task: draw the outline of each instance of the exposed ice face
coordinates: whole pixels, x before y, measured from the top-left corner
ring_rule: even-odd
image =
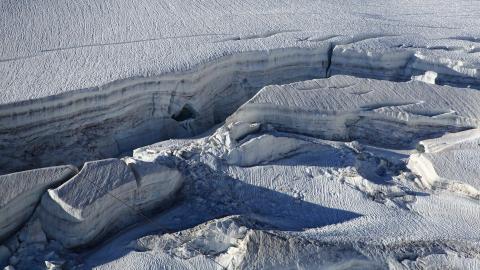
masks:
[[[264,86],[340,74],[401,81],[413,78],[435,83],[479,88],[478,34],[475,7],[467,2],[457,3],[455,9],[446,1],[423,1],[422,8],[410,1],[376,1],[374,5],[366,5],[351,1],[330,4],[323,1],[269,2],[241,4],[231,1],[223,1],[222,5],[176,1],[165,6],[156,2],[140,0],[127,11],[132,3],[113,2],[101,6],[88,0],[58,4],[53,7],[47,3],[24,4],[11,1],[2,5],[1,10],[5,22],[0,30],[6,38],[0,41],[0,91],[0,173],[68,163],[81,166],[85,161],[115,157],[136,148],[162,140],[196,135],[219,123]],[[453,16],[459,9],[470,15],[460,20]],[[185,11],[192,6],[198,7],[198,12]],[[251,10],[263,10],[261,14],[252,13]],[[35,17],[35,23],[24,25]],[[424,8],[424,13],[411,13]],[[437,77],[424,76],[427,72]]]
[[[398,148],[411,147],[421,138],[429,138],[448,131],[456,131],[479,126],[480,112],[477,105],[480,100],[479,90],[432,85],[417,82],[393,83],[395,82],[366,79],[337,75],[325,80],[312,80],[280,86],[268,86],[263,89],[225,121],[229,123],[240,122],[270,124],[279,130],[307,134],[327,139],[342,140],[358,140],[371,144]]]
[[[287,137],[276,137],[266,134],[259,137],[253,138],[237,147],[230,150],[226,157],[226,162],[231,165],[244,166],[251,166],[260,164],[279,159],[292,153],[306,143],[305,142]],[[277,146],[272,148],[272,145],[276,145]]]
[[[425,137],[438,136],[450,130],[466,129],[478,125],[477,90],[426,84],[422,82],[391,82],[334,75],[330,79],[305,81],[293,84],[266,87],[241,107],[222,126],[200,138],[167,141],[137,149],[132,158],[99,160],[86,163],[80,172],[60,186],[45,193],[38,214],[43,229],[48,237],[59,241],[64,247],[79,247],[98,244],[112,233],[138,220],[146,222],[102,245],[85,260],[88,267],[106,269],[125,267],[137,269],[167,265],[181,269],[252,269],[304,267],[311,270],[321,265],[332,268],[383,269],[388,267],[401,269],[421,264],[426,260],[438,260],[448,264],[470,264],[480,249],[476,238],[479,204],[455,189],[423,184],[428,180],[410,164],[416,155],[446,153],[448,149],[466,150],[474,146],[477,135],[475,129],[451,134],[439,139],[420,141],[425,153],[411,155],[413,150],[388,150],[376,146],[391,145],[404,148]],[[322,140],[328,135],[347,140],[359,134],[358,141],[346,142]],[[457,261],[436,255],[450,252],[468,259]],[[450,215],[443,215],[442,208],[449,209],[458,219],[471,221],[460,225]],[[357,133],[348,132],[352,125],[348,117],[359,117],[363,120],[355,122]],[[147,217],[155,209],[168,209],[157,216]],[[373,132],[369,139],[358,130]],[[386,129],[387,125],[396,128],[397,135]],[[15,251],[16,256],[24,257],[25,253]],[[407,158],[413,174],[406,166]]]
[[[46,166],[67,161],[79,165],[86,161],[117,156],[134,148],[169,138],[184,137],[195,135],[222,121],[244,102],[254,95],[261,87],[275,83],[283,83],[318,77],[326,72],[328,46],[321,45],[314,48],[300,49],[296,48],[246,52],[237,54],[199,65],[191,70],[158,76],[113,82],[98,88],[76,91],[53,97],[27,101],[19,104],[0,105],[0,123],[4,126],[0,133],[0,145],[4,146],[0,160],[0,168],[6,171],[17,170],[34,166]]]
[[[79,173],[56,189],[51,189],[43,196],[40,211],[40,217],[44,229],[49,236],[59,241],[66,247],[70,248],[91,245],[101,240],[107,235],[115,232],[145,217],[145,214],[154,209],[165,208],[177,190],[181,187],[183,180],[182,175],[175,169],[159,163],[150,163],[130,161],[129,167],[124,161],[116,159],[110,159],[98,161],[87,162]]]

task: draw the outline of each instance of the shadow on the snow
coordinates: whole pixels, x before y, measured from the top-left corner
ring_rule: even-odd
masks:
[[[141,236],[169,232],[175,232],[191,228],[210,220],[230,215],[238,215],[247,216],[257,221],[258,227],[253,229],[292,231],[299,231],[310,228],[315,228],[348,221],[361,216],[359,214],[343,210],[325,207],[320,205],[304,201],[282,193],[262,187],[249,184],[212,169],[203,164],[195,167],[196,174],[202,177],[191,177],[186,182],[180,194],[181,199],[171,208],[154,217],[151,221],[134,227],[121,233],[94,251],[91,251],[86,263],[87,269],[104,264],[124,256],[133,250],[126,247],[130,241],[137,239]]]

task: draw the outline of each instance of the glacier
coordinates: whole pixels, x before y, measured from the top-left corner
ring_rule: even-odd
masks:
[[[474,1],[365,1],[351,0],[332,2],[322,0],[276,1],[160,1],[142,0],[35,2],[6,0],[0,3],[0,115],[0,269],[296,269],[480,269],[480,180],[479,176],[480,100],[480,6]]]
[[[443,16],[432,15],[426,23],[422,16],[407,11],[420,8],[412,2],[386,3],[376,6],[351,4],[361,10],[348,10],[349,3],[328,4],[321,1],[322,11],[312,12],[319,3],[308,1],[280,5],[285,10],[297,10],[293,13],[277,11],[272,3],[251,3],[253,9],[273,9],[268,15],[249,13],[249,5],[230,3],[227,9],[220,9],[214,4],[196,3],[192,5],[206,5],[206,12],[222,22],[213,22],[201,13],[186,13],[179,17],[190,22],[180,26],[171,23],[177,16],[172,10],[183,10],[185,3],[179,0],[166,6],[139,1],[138,6],[149,6],[145,15],[125,13],[118,2],[99,7],[94,1],[51,5],[45,3],[23,8],[20,2],[8,1],[1,4],[6,23],[0,34],[11,37],[2,41],[0,60],[1,87],[3,95],[0,100],[0,171],[5,173],[28,169],[62,164],[68,155],[68,162],[78,166],[89,160],[115,157],[147,144],[166,139],[197,135],[223,120],[264,86],[325,77],[338,74],[402,81],[434,72],[436,84],[480,88],[477,32],[478,21],[470,19],[461,22],[450,17],[447,21],[434,21]],[[439,14],[449,14],[449,1],[428,1],[423,8],[436,6]],[[30,33],[21,31],[29,26],[17,18],[38,18]],[[68,31],[51,24],[49,20],[68,25]],[[68,22],[66,18],[84,22],[86,28]],[[462,3],[461,8],[475,14],[468,3]],[[265,25],[262,16],[275,18]],[[410,21],[396,18],[404,12]],[[163,19],[157,21],[152,14],[163,14]],[[110,28],[109,21],[115,21],[120,24]],[[394,6],[399,14],[384,8]],[[210,24],[226,27],[214,30]],[[112,29],[121,29],[117,37]],[[239,15],[232,19],[228,12]],[[307,23],[304,18],[311,16],[312,20]],[[66,39],[67,33],[77,33]],[[382,21],[390,14],[393,18]],[[103,19],[93,19],[96,14]],[[156,26],[145,30],[148,25]]]

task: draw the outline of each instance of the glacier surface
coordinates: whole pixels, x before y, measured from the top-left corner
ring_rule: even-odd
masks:
[[[346,0],[333,2],[320,0],[278,1],[159,1],[145,0],[21,1],[0,1],[0,175],[0,258],[0,268],[21,269],[480,269],[480,130],[480,6],[475,0],[377,1]]]

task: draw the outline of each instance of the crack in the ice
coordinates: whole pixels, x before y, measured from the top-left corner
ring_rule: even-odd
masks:
[[[38,57],[40,55],[33,55],[29,56],[15,57],[12,58],[0,59],[0,63],[4,62],[8,62],[22,60]]]
[[[376,110],[387,107],[397,107],[413,105],[419,105],[424,103],[424,101],[393,101],[389,102],[384,102],[372,104],[363,105],[360,107],[362,110],[371,111]]]
[[[336,45],[335,45],[331,43],[330,42],[329,47],[327,54],[327,64],[325,74],[325,78],[331,77],[330,76],[330,71],[332,62],[333,52]]]
[[[341,35],[331,35],[329,36],[321,37],[312,39],[310,38],[306,41],[313,42],[322,42],[330,40],[337,37],[341,37]]]
[[[252,40],[253,39],[260,39],[272,37],[280,34],[287,33],[301,32],[301,30],[295,29],[291,30],[273,31],[268,31],[264,33],[251,35],[243,36],[235,36],[231,38],[222,39],[218,41],[213,42],[215,43],[231,41]]]
[[[480,43],[480,37],[464,36],[456,36],[454,37],[450,37],[449,39],[455,40],[466,41],[476,43]]]
[[[51,52],[68,50],[84,48],[91,47],[98,47],[109,46],[129,44],[148,42],[156,41],[161,40],[178,39],[183,38],[206,37],[211,36],[227,36],[232,34],[220,34],[212,33],[210,34],[198,34],[192,35],[174,36],[170,36],[154,38],[134,40],[130,41],[113,42],[103,43],[96,43],[80,45],[67,47],[61,47],[49,49],[44,49],[39,52],[41,52],[45,53],[46,52]]]

